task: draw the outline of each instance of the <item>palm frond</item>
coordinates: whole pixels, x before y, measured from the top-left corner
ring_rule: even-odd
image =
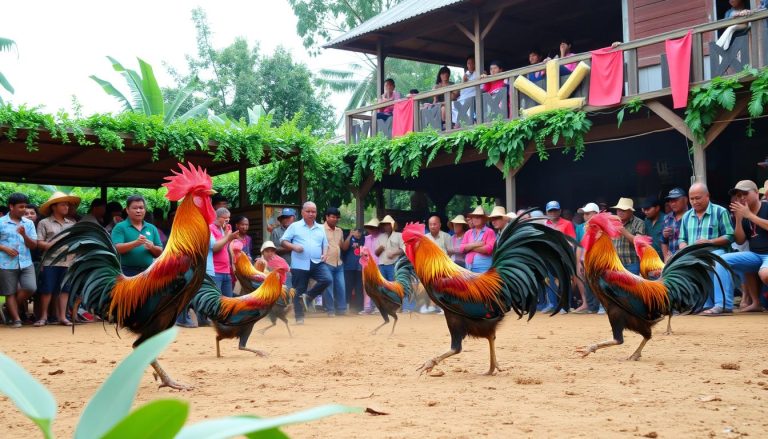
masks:
[[[10,83],[4,75],[0,71],[0,86],[10,93],[13,94],[15,91],[11,84]]]
[[[101,79],[94,75],[91,75],[90,78],[99,84],[106,93],[116,98],[122,104],[125,111],[135,111],[129,100],[118,90],[109,82]]]

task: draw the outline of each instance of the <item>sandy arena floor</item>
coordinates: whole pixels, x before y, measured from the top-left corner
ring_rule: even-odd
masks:
[[[327,317],[308,318],[306,326],[294,327],[294,338],[289,338],[284,326],[271,329],[265,336],[254,333],[248,346],[269,351],[267,359],[236,349],[236,341],[223,342],[223,359],[216,359],[212,328],[184,329],[160,360],[175,379],[197,387],[187,394],[157,388],[148,370],[137,395],[139,404],[158,398],[179,397],[192,401],[190,421],[234,414],[277,415],[329,402],[375,408],[389,416],[343,415],[285,429],[292,437],[443,438],[514,437],[768,437],[768,339],[765,334],[768,313],[711,318],[684,315],[673,319],[674,336],[662,336],[664,323],[657,326],[658,334],[646,347],[640,362],[624,362],[640,341],[639,335],[628,334],[626,345],[604,350],[583,359],[572,352],[575,347],[609,338],[608,318],[596,315],[537,316],[529,323],[509,318],[500,328],[497,344],[500,364],[508,369],[494,377],[481,376],[489,364],[486,340],[467,340],[464,352],[438,367],[446,373],[441,377],[419,376],[414,370],[429,358],[447,350],[450,341],[443,316],[419,315],[402,318],[394,337],[388,338],[386,328],[376,337],[367,333],[381,322],[379,316]],[[74,335],[62,327],[0,329],[0,349],[15,359],[52,390],[60,408],[54,427],[58,437],[70,437],[83,407],[117,362],[129,353],[133,337],[126,332],[120,340],[110,326],[106,332],[100,323],[78,326]],[[6,438],[39,437],[32,423],[15,410],[7,399],[0,397],[0,424]]]

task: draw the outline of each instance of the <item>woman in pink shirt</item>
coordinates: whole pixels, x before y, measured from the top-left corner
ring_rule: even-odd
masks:
[[[486,226],[488,218],[482,207],[478,206],[473,212],[467,215],[472,229],[465,233],[460,246],[460,251],[466,254],[466,259],[467,268],[476,273],[483,273],[489,270],[491,266],[493,249],[495,244],[496,236],[495,232]]]
[[[571,50],[572,48],[572,44],[570,40],[566,38],[562,38],[559,47],[559,58],[564,58],[569,57],[575,55]],[[570,64],[561,65],[560,70],[560,75],[568,75],[576,69],[577,63],[575,62]]]

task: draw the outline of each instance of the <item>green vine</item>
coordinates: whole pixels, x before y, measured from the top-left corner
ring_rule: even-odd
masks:
[[[222,125],[199,119],[191,119],[164,124],[161,117],[129,112],[116,115],[98,114],[85,118],[73,118],[63,112],[53,115],[43,113],[36,107],[1,105],[0,110],[0,129],[8,140],[15,141],[22,137],[28,151],[37,151],[39,147],[39,129],[50,132],[51,137],[65,143],[75,141],[83,147],[98,146],[108,151],[123,151],[127,142],[148,147],[153,160],[157,161],[163,151],[182,161],[186,153],[193,151],[207,151],[211,153],[214,161],[245,161],[258,166],[268,148],[272,159],[278,159],[293,151],[313,147],[320,141],[305,130],[298,129],[294,120],[277,127],[272,127],[268,118],[254,125]],[[92,133],[98,141],[89,140],[87,132]],[[211,141],[215,144],[215,148],[210,148]]]
[[[731,111],[734,107],[736,102],[736,90],[743,88],[739,80],[749,73],[745,71],[729,77],[715,77],[707,85],[691,89],[691,95],[685,113],[685,122],[697,141],[703,143],[706,138],[706,132],[715,120],[721,110]]]
[[[441,152],[454,154],[456,164],[460,161],[465,149],[469,146],[487,154],[486,167],[503,163],[503,172],[507,173],[523,164],[526,146],[534,144],[540,160],[548,159],[547,142],[557,145],[562,141],[565,154],[573,149],[575,160],[580,159],[584,153],[584,136],[592,125],[584,112],[564,110],[539,114],[528,118],[506,121],[501,121],[446,135],[442,135],[435,131],[414,132],[393,140],[377,137],[369,138],[347,148],[346,154],[348,162],[352,163],[352,182],[358,185],[370,171],[376,180],[381,180],[385,173],[398,173],[405,178],[416,178],[423,167],[428,165]]]
[[[623,122],[625,116],[625,112],[629,111],[629,114],[634,114],[640,111],[645,105],[643,101],[639,98],[635,98],[631,100],[620,109],[617,114],[617,128],[620,128]]]

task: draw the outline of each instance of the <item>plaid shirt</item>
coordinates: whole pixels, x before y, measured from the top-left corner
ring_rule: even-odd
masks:
[[[620,260],[625,267],[632,264],[638,264],[639,260],[632,242],[631,242],[622,235],[618,238],[612,241]],[[632,218],[624,227],[627,231],[633,235],[645,235],[645,226],[644,221],[633,215]]]
[[[688,245],[693,245],[698,239],[707,239],[709,240],[724,237],[730,242],[734,242],[734,228],[732,224],[727,210],[723,207],[710,202],[701,219],[699,219],[694,209],[690,209],[683,215],[679,238],[680,242],[684,242]]]
[[[674,213],[671,213],[664,218],[663,228],[671,228],[672,232],[671,236],[667,239],[662,233],[661,239],[661,243],[667,244],[670,255],[676,254],[679,249],[680,239],[680,232],[682,221],[682,216],[680,220],[676,220]]]

